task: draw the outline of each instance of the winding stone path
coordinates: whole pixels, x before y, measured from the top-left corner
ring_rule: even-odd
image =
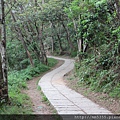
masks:
[[[77,114],[112,114],[111,112],[102,107],[88,99],[82,95],[69,88],[62,83],[63,76],[74,68],[74,60],[70,59],[65,59],[56,57],[48,56],[59,60],[63,60],[65,61],[63,65],[62,65],[58,68],[44,75],[41,79],[38,84],[41,88],[43,92],[46,96],[50,102],[55,108],[57,110],[58,114]]]

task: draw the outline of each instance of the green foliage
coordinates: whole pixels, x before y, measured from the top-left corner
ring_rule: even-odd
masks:
[[[17,69],[15,70],[19,69],[18,70],[28,67],[26,66],[29,65],[29,62],[25,53],[25,51],[20,41],[16,40],[12,40],[14,41],[8,41],[7,44],[7,53],[8,61],[9,69]]]
[[[120,93],[119,87],[118,73],[115,72],[115,68],[114,67],[107,69],[108,70],[102,68],[102,69],[98,67],[96,63],[94,57],[93,59],[93,55],[91,58],[84,59],[80,64],[78,63],[75,64],[76,72],[76,74],[79,78],[78,84],[83,85],[85,85],[91,88],[91,90],[94,90],[100,92],[104,92],[108,94],[112,97],[120,97],[119,95]]]
[[[30,77],[37,76],[41,73],[45,72],[45,71],[49,70],[49,67],[44,65],[40,63],[41,64],[39,64],[35,67],[28,66],[25,72],[24,70],[21,71],[25,77],[25,79],[29,80],[30,79],[32,78]]]
[[[41,87],[39,86],[37,86],[37,90],[41,91]]]
[[[89,44],[89,47],[94,46],[99,46],[102,44],[108,43],[109,42],[113,39],[114,39],[111,33],[113,32],[118,33],[119,31],[119,20],[115,19],[116,16],[114,15],[116,12],[114,6],[115,3],[111,1],[103,0],[98,1],[98,0],[87,1],[77,0],[73,0],[70,5],[70,6],[65,8],[65,11],[68,16],[68,18],[70,19],[70,23],[69,21],[68,26],[72,28],[75,27],[74,24],[76,24],[76,30],[77,28],[76,37],[78,39],[83,39],[83,41],[87,44]],[[118,22],[118,26],[116,26],[114,21],[116,21],[117,24]],[[117,34],[115,35],[119,37],[119,35]]]
[[[0,110],[0,114],[31,114],[32,112],[31,102],[28,96],[24,94],[12,92],[12,90],[9,96],[10,96],[10,101],[11,101],[10,105],[6,105],[4,104],[2,105]]]
[[[53,67],[54,65],[58,63],[58,61],[52,58],[49,58],[48,61],[48,65],[49,67]]]
[[[119,78],[120,70],[119,72],[120,64],[119,66],[120,60],[120,22],[118,17],[117,16],[117,11],[115,6],[114,5],[116,4],[115,1],[109,0],[85,0],[87,1],[79,0],[73,0],[64,10],[67,15],[69,20],[68,24],[67,24],[70,29],[74,29],[75,30],[75,34],[71,37],[76,39],[74,40],[80,40],[84,43],[81,44],[81,51],[79,51],[77,55],[79,56],[80,62],[79,62],[75,64],[76,72],[78,73],[76,73],[79,78],[79,80],[78,84],[82,84],[87,86],[94,90],[108,93],[110,96],[115,97],[119,97],[120,92],[119,91]],[[83,48],[87,45],[88,46],[86,50]]]
[[[41,74],[42,74],[42,73],[47,71],[57,63],[57,60],[50,58],[48,60],[48,66],[45,65],[40,63],[38,65],[37,63],[35,67],[33,67],[29,66],[25,69],[18,71],[13,71],[9,72],[8,79],[9,87],[10,91],[12,88],[14,91],[18,91],[19,93],[19,89],[17,88],[26,88],[26,80],[30,80],[31,79],[35,76],[37,76]]]
[[[47,97],[44,95],[42,97],[42,101],[44,102],[48,101]]]
[[[27,87],[26,81],[31,79],[36,76],[38,76],[44,72],[46,72],[47,71],[57,63],[57,60],[50,58],[48,60],[48,66],[45,65],[40,63],[38,65],[36,61],[35,67],[28,66],[27,68],[19,71],[10,71],[8,77],[8,85],[9,91],[10,103],[11,101],[10,105],[5,105],[5,104],[1,107],[0,112],[0,114],[31,114],[32,112],[31,102],[29,98],[26,94],[21,93],[22,88],[23,89],[26,89]],[[43,100],[46,101],[46,99],[47,98],[43,97]]]
[[[77,55],[77,51],[72,51],[71,53],[71,57],[76,57]]]
[[[119,94],[120,88],[120,83],[119,83],[115,86],[117,87],[114,87],[112,92],[109,93],[111,97],[119,97],[120,99],[120,92]]]

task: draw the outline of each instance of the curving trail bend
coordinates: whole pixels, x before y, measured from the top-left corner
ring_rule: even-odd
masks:
[[[77,114],[112,114],[112,113],[104,108],[93,102],[87,98],[71,89],[66,86],[65,85],[62,81],[64,75],[70,71],[74,68],[74,60],[70,59],[66,59],[57,57],[49,56],[50,57],[55,58],[53,59],[63,60],[65,61],[63,65],[62,65],[56,69],[44,75],[41,79],[38,84],[41,88],[43,92],[46,96],[50,102],[54,107],[57,110],[58,114]]]

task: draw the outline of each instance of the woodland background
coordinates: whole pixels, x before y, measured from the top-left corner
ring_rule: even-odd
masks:
[[[75,74],[79,79],[78,84],[83,85],[90,87],[93,91],[97,91],[106,93],[110,96],[116,98],[120,98],[120,0],[0,0],[0,40],[1,44],[0,49],[1,56],[0,57],[0,101],[2,108],[4,112],[9,105],[3,103],[7,102],[16,109],[20,105],[22,110],[23,99],[28,99],[26,95],[21,94],[21,89],[26,88],[26,81],[31,79],[33,76],[37,76],[48,69],[58,62],[53,59],[49,59],[46,57],[48,52],[54,55],[66,55],[72,57],[76,59],[75,68]]]

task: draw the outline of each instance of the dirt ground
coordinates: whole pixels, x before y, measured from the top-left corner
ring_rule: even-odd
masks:
[[[88,88],[81,86],[83,87],[78,86],[77,81],[78,83],[78,77],[77,79],[74,75],[74,70],[70,72],[64,76],[64,81],[68,87],[85,96],[94,102],[105,108],[109,110],[113,113],[116,114],[120,114],[120,99],[115,99],[110,97],[106,94],[97,92],[97,93],[93,91],[92,91]]]
[[[34,114],[48,114],[46,115],[51,114],[55,114],[57,113],[53,106],[48,102],[43,101],[42,97],[44,96],[42,95],[40,90],[38,90],[38,86],[37,84],[40,79],[45,73],[39,77],[36,77],[31,80],[30,79],[27,83],[27,90],[22,91],[27,94],[30,98],[32,103],[33,113]],[[50,70],[50,71],[60,66],[65,62],[63,61],[59,61],[57,65]]]

